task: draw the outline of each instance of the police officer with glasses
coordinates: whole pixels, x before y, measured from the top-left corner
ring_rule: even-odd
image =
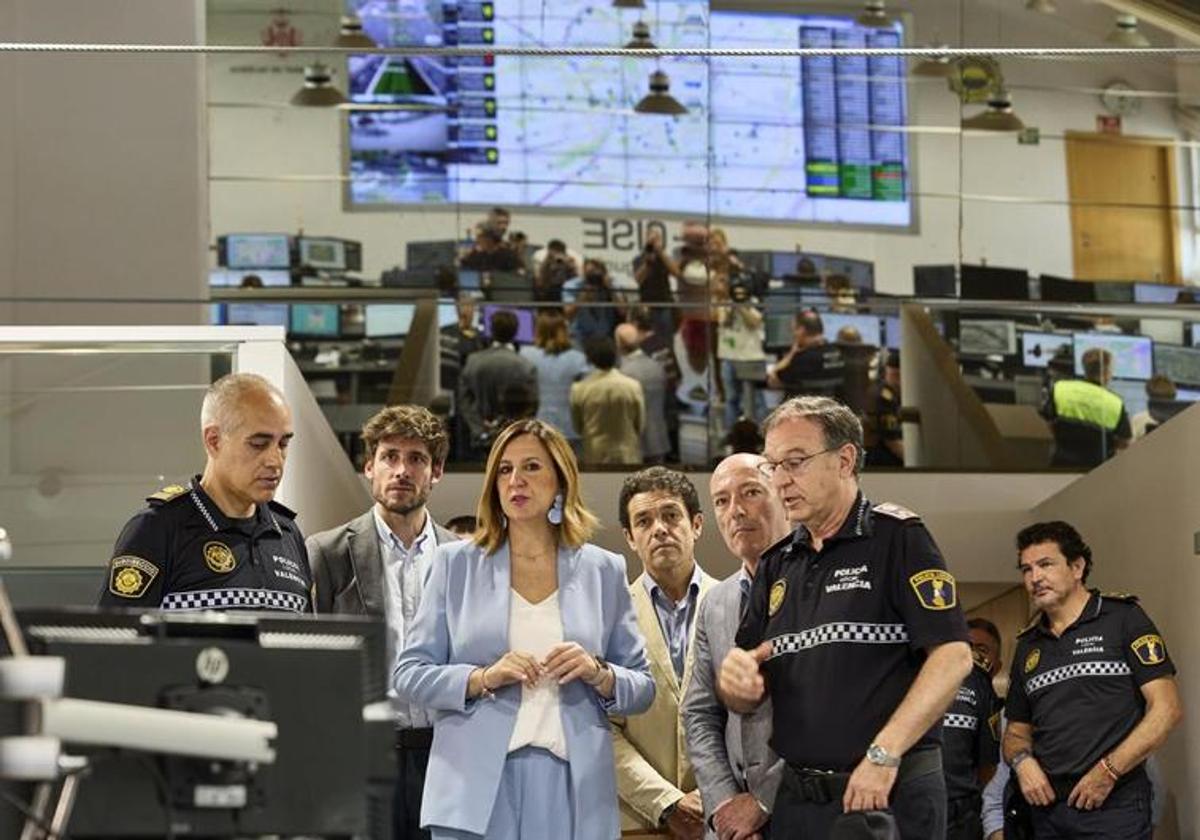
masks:
[[[1132,595],[1103,593],[1085,586],[1092,566],[1092,552],[1075,528],[1062,520],[1033,524],[1018,533],[1019,569],[1032,603],[1041,612],[1019,637],[1013,661],[1006,710],[1008,724],[1003,737],[1003,753],[1030,808],[1034,838],[1108,838],[1126,840],[1151,837],[1151,787],[1143,764],[1183,716],[1173,666],[1160,633]]]
[[[770,694],[773,706],[772,748],[787,762],[772,816],[771,836],[828,838],[839,820],[864,820],[862,812],[891,809],[902,838],[943,838],[946,831],[946,794],[940,751],[942,717],[972,666],[966,626],[956,598],[956,585],[928,531],[916,515],[894,504],[871,504],[858,487],[863,457],[862,427],[856,415],[840,403],[820,396],[788,399],[767,418],[764,473],[769,475],[796,531],[763,553],[733,650],[724,658],[718,688],[726,706],[745,715]]]

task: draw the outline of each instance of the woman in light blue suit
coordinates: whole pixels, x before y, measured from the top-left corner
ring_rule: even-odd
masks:
[[[655,690],[629,594],[624,558],[586,543],[597,524],[580,499],[577,467],[569,444],[556,429],[535,419],[510,424],[497,438],[489,455],[473,540],[439,546],[407,646],[397,665],[394,684],[401,699],[436,710],[433,739],[420,818],[435,840],[613,840],[620,835],[608,714],[635,715],[651,706]]]

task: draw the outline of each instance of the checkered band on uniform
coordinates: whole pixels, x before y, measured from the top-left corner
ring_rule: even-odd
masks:
[[[976,716],[950,713],[944,714],[943,724],[945,727],[975,731],[978,727],[978,719]]]
[[[768,658],[799,652],[827,644],[849,643],[856,644],[907,644],[910,639],[905,624],[854,623],[850,622],[835,622],[817,626],[799,633],[785,634],[771,639],[771,654]]]
[[[233,589],[205,590],[172,593],[164,597],[161,606],[163,610],[186,611],[214,609],[252,609],[306,612],[308,608],[308,600],[306,596],[285,592],[252,588],[231,588]]]
[[[1057,668],[1041,674],[1026,681],[1026,694],[1032,694],[1039,690],[1069,679],[1088,676],[1127,676],[1131,674],[1131,669],[1125,661],[1108,661],[1083,662]]]

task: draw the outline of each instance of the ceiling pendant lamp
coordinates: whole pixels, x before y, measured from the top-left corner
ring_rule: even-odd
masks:
[[[967,130],[977,130],[997,132],[1018,132],[1024,130],[1025,126],[1023,122],[1014,112],[1010,95],[1004,88],[999,88],[989,97],[986,110],[979,114],[962,120],[961,127]]]
[[[1138,20],[1135,15],[1121,14],[1116,17],[1114,28],[1105,39],[1106,43],[1112,46],[1134,48],[1145,48],[1151,46],[1150,42],[1138,27]]]
[[[351,49],[374,49],[379,46],[364,31],[361,19],[356,15],[346,15],[341,17],[339,34],[334,43],[335,47]]]
[[[892,20],[886,11],[884,0],[866,0],[863,9],[856,18],[856,23],[861,26],[875,28],[889,28],[892,24]]]
[[[327,66],[319,61],[305,67],[303,87],[291,98],[291,105],[306,107],[331,107],[343,104],[347,101],[341,92],[332,85],[332,75]]]
[[[637,113],[675,116],[687,113],[687,108],[671,95],[669,89],[669,78],[665,72],[656,69],[649,77],[649,93],[636,104],[634,109]]]
[[[625,46],[626,49],[656,49],[656,46],[652,40],[649,25],[643,21],[639,20],[634,25],[632,31],[632,38]]]

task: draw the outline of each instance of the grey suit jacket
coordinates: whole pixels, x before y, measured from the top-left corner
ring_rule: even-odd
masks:
[[[769,747],[772,711],[769,698],[750,715],[741,715],[727,710],[718,699],[715,686],[717,673],[726,655],[733,646],[740,619],[740,589],[736,573],[711,589],[699,608],[693,645],[694,661],[681,710],[687,737],[687,747],[703,802],[706,818],[711,819],[713,809],[735,795],[748,791],[768,809],[772,808],[784,765]],[[716,837],[710,830],[707,836]]]
[[[647,457],[661,457],[670,450],[666,409],[666,402],[668,391],[666,372],[662,365],[648,356],[641,349],[622,358],[620,368],[621,372],[636,380],[642,385],[645,405],[645,423],[641,437],[643,455]]]
[[[369,509],[366,513],[338,527],[309,536],[306,543],[314,584],[313,602],[317,614],[341,613],[385,617],[384,591],[382,577],[383,563],[373,511]],[[462,539],[434,522],[436,544],[440,545]]]
[[[523,385],[537,404],[538,394],[538,381],[537,370],[533,363],[507,346],[494,345],[469,355],[460,376],[460,413],[467,424],[474,442],[486,431],[488,422],[500,418],[505,407],[505,391]]]

